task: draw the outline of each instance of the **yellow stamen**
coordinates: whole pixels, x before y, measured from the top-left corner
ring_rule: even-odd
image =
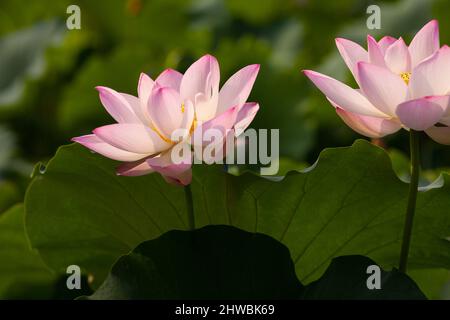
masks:
[[[182,103],[181,108],[181,112],[184,113],[185,111],[185,105],[186,104]]]
[[[401,73],[400,76],[404,82],[408,85],[410,80],[411,74],[410,72],[403,72],[405,73]]]
[[[194,116],[194,119],[192,125],[190,129],[190,133],[192,136],[193,131],[196,129],[197,125],[197,120]]]

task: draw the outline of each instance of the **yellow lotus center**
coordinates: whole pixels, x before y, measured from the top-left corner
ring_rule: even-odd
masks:
[[[404,82],[408,85],[410,80],[411,74],[411,72],[403,72],[405,73],[401,73],[400,76]]]
[[[181,105],[181,112],[184,113],[185,111],[185,105],[183,102]]]

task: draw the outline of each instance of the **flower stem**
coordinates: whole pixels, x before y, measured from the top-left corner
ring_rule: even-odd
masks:
[[[403,232],[403,237],[400,256],[399,270],[406,274],[408,258],[413,226],[413,221],[415,212],[418,189],[420,169],[420,132],[410,129],[410,143],[411,165],[411,178],[409,188],[408,202],[407,207],[404,227]]]
[[[190,185],[186,185],[188,186],[184,186],[185,195],[187,211],[188,215],[189,228],[190,230],[194,230],[195,228],[195,218],[194,213],[193,200],[192,193]]]

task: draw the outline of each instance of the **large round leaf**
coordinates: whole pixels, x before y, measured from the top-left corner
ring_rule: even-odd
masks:
[[[249,173],[238,177],[227,174],[218,166],[195,166],[192,186],[196,227],[212,224],[229,224],[248,231],[264,233],[280,241],[288,247],[296,267],[297,274],[302,282],[309,283],[321,275],[333,257],[354,254],[366,255],[388,268],[397,265],[404,217],[408,185],[400,181],[393,172],[389,158],[384,150],[361,139],[351,147],[324,150],[314,167],[304,172],[291,172],[283,180],[276,182]],[[169,185],[157,174],[140,177],[120,177],[115,174],[116,163],[92,153],[77,145],[63,146],[48,164],[45,173],[36,173],[26,196],[26,224],[31,242],[48,264],[55,269],[64,269],[71,264],[77,264],[94,275],[98,283],[103,280],[113,262],[143,241],[156,238],[165,231],[187,228],[187,218],[182,188]],[[410,268],[450,267],[450,216],[449,177],[444,174],[445,186],[419,193],[410,260]]]
[[[173,229],[185,229],[188,222],[185,215],[183,190],[168,185],[157,175],[128,179],[115,175],[113,162],[93,154],[77,146],[73,145],[60,148],[56,157],[51,160],[45,173],[37,173],[26,194],[26,209],[28,213],[26,223],[31,242],[39,251],[46,262],[55,269],[63,272],[69,265],[76,264],[95,276],[96,280],[105,276],[111,265],[120,255],[128,252],[141,242],[158,236],[165,231]]]
[[[398,299],[421,300],[426,298],[416,284],[405,274],[395,269],[389,272],[380,269],[374,261],[366,257],[354,255],[356,256],[345,256],[334,258],[326,271],[321,278],[308,285],[303,291],[301,297],[302,299],[313,300],[324,299],[331,300],[357,299],[370,300],[374,299],[393,300]]]
[[[265,235],[246,232],[230,226],[208,226],[194,231],[169,231],[157,239],[144,242],[131,252],[117,261],[105,282],[90,298],[95,299],[291,299],[298,298],[302,287],[296,276],[294,267],[288,249],[280,243]]]
[[[288,249],[277,241],[265,235],[243,231],[234,227],[220,225],[204,227],[193,231],[170,231],[153,240],[145,241],[130,253],[122,257],[117,261],[103,284],[89,299],[102,300],[115,299],[425,299],[424,295],[413,281],[406,275],[394,269],[389,272],[380,269],[373,260],[363,256],[344,256],[333,259],[329,267],[321,278],[305,287],[298,281]],[[377,267],[376,274],[367,273],[368,267]],[[377,287],[367,285],[373,282]]]

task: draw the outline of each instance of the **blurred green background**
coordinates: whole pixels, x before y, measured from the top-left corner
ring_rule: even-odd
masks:
[[[1,0],[0,5],[0,212],[22,200],[35,162],[50,159],[59,145],[70,143],[71,137],[89,133],[94,127],[112,122],[99,101],[95,86],[104,85],[120,91],[135,94],[139,73],[144,71],[154,78],[164,69],[169,67],[184,71],[194,61],[207,52],[218,58],[221,68],[221,83],[243,66],[254,63],[261,63],[261,70],[250,99],[260,103],[261,108],[252,126],[258,128],[280,128],[281,173],[313,163],[322,149],[329,147],[348,146],[359,136],[344,125],[323,96],[301,73],[301,69],[313,69],[348,82],[351,76],[335,48],[334,38],[339,36],[351,39],[365,46],[366,34],[379,38],[383,35],[403,36],[407,41],[427,22],[433,18],[439,19],[441,44],[450,43],[450,0],[406,0],[384,1],[346,0],[335,1],[315,0],[100,0],[93,1],[70,0]],[[450,149],[423,138],[424,183],[435,179],[441,171],[450,166]],[[406,155],[408,151],[407,132],[403,131],[377,142],[389,150],[393,160],[394,168],[402,178],[407,178],[408,162]],[[366,26],[366,7],[374,3],[381,7],[381,30],[368,30]],[[72,3],[81,8],[81,30],[66,29],[67,8]],[[448,277],[448,271],[441,271],[440,279]]]

